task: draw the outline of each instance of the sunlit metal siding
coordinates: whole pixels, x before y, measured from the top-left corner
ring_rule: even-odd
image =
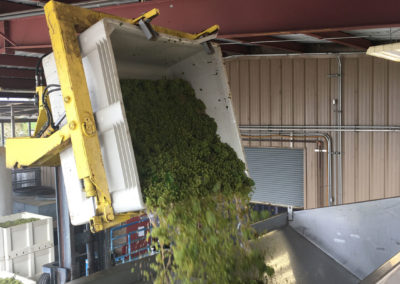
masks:
[[[338,65],[336,55],[302,55],[300,56],[248,56],[227,58],[225,62],[230,84],[232,98],[238,124],[243,125],[337,125],[337,105],[331,102],[338,99]],[[360,54],[342,55],[342,125],[400,126],[400,64]],[[359,133],[346,132],[342,134],[343,188],[343,203],[348,203],[400,196],[400,133],[367,132]],[[305,208],[311,208],[327,206],[327,178],[326,155],[322,155],[322,160],[318,161],[318,155],[315,151],[315,143],[294,143],[293,147],[307,150],[304,157],[305,185]],[[264,141],[255,139],[254,141],[243,141],[244,147],[290,147],[290,142]],[[333,139],[333,193],[337,192],[337,176],[335,164],[337,157],[337,133],[328,132]]]

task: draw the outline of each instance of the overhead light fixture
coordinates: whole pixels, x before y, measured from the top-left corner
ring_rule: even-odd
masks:
[[[394,43],[390,44],[387,44],[369,47],[366,53],[368,55],[374,56],[382,58],[393,61],[400,62],[400,43]]]

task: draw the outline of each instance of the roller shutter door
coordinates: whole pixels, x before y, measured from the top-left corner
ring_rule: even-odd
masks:
[[[304,207],[304,153],[303,149],[260,148],[245,148],[246,157],[250,174],[256,184],[254,192],[251,197],[251,201],[283,206]]]

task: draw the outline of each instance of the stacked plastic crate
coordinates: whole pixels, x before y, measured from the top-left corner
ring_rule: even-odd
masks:
[[[51,217],[24,212],[0,217],[0,223],[33,218],[38,219],[32,222],[17,225],[5,228],[0,228],[0,271],[5,271],[14,273],[21,276],[37,280],[42,272],[42,265],[55,261],[54,259],[53,221]]]

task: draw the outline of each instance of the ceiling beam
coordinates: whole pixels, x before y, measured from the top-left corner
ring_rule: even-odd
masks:
[[[37,114],[33,114],[35,115],[28,115],[18,116],[14,116],[14,122],[17,123],[35,122],[37,121]],[[6,123],[10,123],[11,119],[10,113],[5,115],[1,115],[0,118],[0,123],[2,122],[8,124]]]
[[[220,45],[220,46],[222,50],[223,54],[232,55],[236,55],[249,54],[253,53],[251,52],[251,48],[250,46],[233,44],[228,44],[226,45]]]
[[[4,13],[9,13],[19,11],[21,11],[34,8],[34,7],[20,3],[11,2],[4,0],[0,6],[0,15]]]
[[[49,0],[17,0],[18,1],[12,0],[7,0],[13,2],[17,2],[21,4],[28,5],[31,9],[34,8],[41,7],[45,5]],[[67,2],[64,0],[60,1],[63,2]]]
[[[0,55],[0,65],[14,66],[23,67],[35,67],[38,61],[38,58],[34,57],[20,56],[1,54]]]
[[[35,74],[35,71],[33,70],[26,69],[8,68],[0,67],[0,78],[27,78],[31,79],[34,78]]]
[[[244,43],[249,43],[257,45],[265,46],[280,49],[289,52],[302,53],[306,50],[304,44],[296,42],[288,42],[276,37],[266,36],[262,36],[260,37],[246,37],[238,39],[234,39],[240,41]]]
[[[34,97],[34,93],[32,92],[25,92],[27,93],[21,92],[9,92],[6,90],[1,90],[0,93],[0,98],[22,98],[27,99],[25,98],[32,99]]]
[[[30,90],[34,90],[35,88],[35,81],[32,77],[32,79],[11,78],[0,78],[0,90],[6,92],[8,88],[9,89],[15,89]]]
[[[254,0],[246,4],[238,0],[156,0],[137,3],[110,6],[97,9],[103,12],[129,18],[135,17],[154,8],[160,9],[160,15],[151,22],[154,24],[188,32],[198,32],[215,24],[220,24],[220,36],[224,38],[246,38],[256,36],[296,33],[311,33],[344,30],[400,26],[400,0],[387,0],[384,5],[376,5],[376,1],[368,0],[354,0],[350,6],[348,0],[336,0],[327,6],[326,1],[314,0],[295,1],[287,0],[276,1]],[[41,45],[50,43],[47,26],[44,15],[21,18],[5,18],[0,16],[0,20],[10,19],[10,39],[18,45]]]
[[[9,25],[8,21],[0,21],[0,54],[11,54],[15,53],[11,50],[8,50],[8,47],[12,46],[14,44],[13,42],[9,40],[8,35],[9,37]]]
[[[325,32],[309,33],[305,34],[319,39],[325,39],[331,42],[334,42],[343,45],[351,47],[362,50],[366,50],[368,47],[372,45],[371,41],[368,40],[364,38],[355,37],[347,33],[340,31],[333,31],[329,32]]]

